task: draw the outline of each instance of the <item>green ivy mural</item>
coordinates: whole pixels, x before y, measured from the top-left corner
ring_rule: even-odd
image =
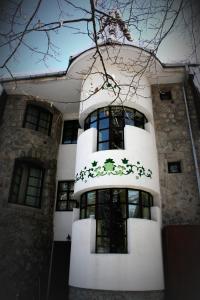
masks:
[[[125,158],[120,160],[122,163],[117,165],[113,159],[109,158],[104,161],[103,165],[98,165],[100,164],[96,161],[92,162],[90,167],[83,167],[85,168],[79,172],[81,173],[77,173],[75,178],[75,182],[77,182],[80,180],[86,182],[89,178],[93,178],[108,175],[116,175],[120,176],[132,174],[135,174],[135,178],[138,179],[142,177],[143,176],[147,177],[152,178],[152,171],[149,169],[146,171],[139,161],[135,164],[130,163],[128,159]]]

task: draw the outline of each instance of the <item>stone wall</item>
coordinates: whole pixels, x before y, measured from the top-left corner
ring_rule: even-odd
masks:
[[[95,299],[102,300],[164,300],[164,292],[162,291],[143,291],[145,292],[140,291],[136,292],[128,291],[114,291],[96,290],[77,288],[73,287],[69,287],[69,292],[68,299],[71,300],[97,300]]]
[[[0,267],[0,299],[4,300],[15,299],[33,299],[33,295],[39,295],[46,285],[53,232],[53,217],[55,193],[56,167],[58,146],[60,139],[62,117],[58,111],[47,103],[43,101],[36,102],[43,107],[47,107],[53,114],[52,128],[50,137],[44,134],[27,128],[23,128],[23,123],[26,106],[28,102],[36,103],[35,99],[29,96],[9,95],[7,100],[0,130],[0,235],[1,239],[0,246],[0,254],[1,258]],[[41,208],[34,208],[22,205],[10,203],[8,201],[15,159],[26,157],[33,159],[38,159],[45,164],[45,172]]]
[[[168,84],[166,85],[156,85],[152,86],[152,92],[154,116],[156,135],[158,153],[161,191],[163,219],[163,224],[200,224],[200,200],[198,195],[197,182],[191,145],[184,101],[182,86],[181,84]],[[196,141],[196,146],[199,142],[199,130],[197,130],[197,117],[192,98],[191,90],[189,92],[189,108],[193,126],[194,134]],[[168,162],[173,162],[175,161],[181,161],[182,173],[168,173]],[[160,100],[159,90],[164,88],[170,89],[172,93],[172,100]]]

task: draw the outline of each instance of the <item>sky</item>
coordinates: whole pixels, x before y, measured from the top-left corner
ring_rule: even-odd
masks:
[[[88,37],[86,24],[83,22],[70,24],[71,28],[67,28],[63,27],[55,32],[49,32],[52,44],[51,53],[52,57],[48,57],[44,60],[36,51],[46,51],[48,43],[47,35],[43,32],[39,32],[27,34],[23,40],[28,46],[21,45],[16,52],[13,58],[9,61],[8,66],[13,76],[19,76],[63,71],[67,69],[69,57],[77,54],[94,45],[93,41]],[[196,47],[198,53],[192,54],[192,35],[191,31],[187,31],[181,24],[184,17],[189,23],[189,15],[181,15],[175,27],[166,37],[158,48],[157,56],[163,63],[171,63],[196,62],[200,58],[199,47]],[[60,21],[82,17],[88,17],[86,13],[67,4],[65,0],[43,0],[38,13],[29,28],[38,24],[43,24],[47,22]],[[134,41],[130,44],[143,47],[154,33],[156,24],[160,22],[160,12],[154,19],[150,19],[146,29],[144,22],[138,23],[142,30],[142,36],[139,36],[138,30],[132,25],[131,34]],[[0,6],[1,17],[0,22],[0,33],[9,33],[10,29],[11,19],[14,9],[12,5],[8,1],[2,0]],[[38,1],[24,0],[24,3],[16,18],[15,30],[21,30],[25,25],[36,5]],[[1,65],[10,54],[14,48],[9,48],[8,46],[0,47],[0,61]],[[89,9],[89,0],[73,0],[72,3],[85,9]],[[128,19],[130,7],[125,5],[121,11],[124,19]],[[8,70],[0,68],[0,76],[9,77]],[[170,20],[170,14],[166,23],[166,30],[170,26],[173,15],[172,13]],[[0,46],[5,41],[4,37],[0,34]],[[181,0],[174,1],[175,8],[177,8]],[[158,3],[162,4],[164,0],[153,0]],[[98,0],[100,4],[104,2],[103,0]],[[128,1],[121,0],[121,3],[125,3]],[[16,45],[14,41],[10,46]],[[191,1],[195,3],[195,0],[189,0]],[[148,48],[153,47],[150,44]],[[150,28],[154,27],[154,31]],[[10,16],[6,13],[9,12]]]

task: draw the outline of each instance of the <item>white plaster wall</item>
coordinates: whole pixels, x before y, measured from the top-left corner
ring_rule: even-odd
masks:
[[[57,165],[57,181],[68,180],[74,180],[75,167],[76,155],[76,151],[77,145],[75,144],[60,144],[59,147]],[[69,233],[71,237],[72,233],[73,211],[55,211],[54,216],[54,240],[57,241],[66,241],[66,238]],[[56,200],[54,201],[57,201],[57,194],[56,195]]]
[[[103,165],[106,159],[111,158],[115,161],[116,165],[122,164],[121,160],[125,158],[129,160],[130,163],[135,164],[139,161],[146,171],[146,173],[148,169],[152,170],[152,178],[147,177],[145,176],[139,177],[135,174],[123,175],[121,176],[112,174],[93,178],[85,178],[85,180],[80,180],[75,183],[75,195],[77,198],[81,194],[89,190],[99,188],[119,187],[123,188],[136,188],[145,190],[157,196],[160,192],[159,183],[159,176],[156,147],[152,125],[150,123],[149,127],[149,131],[132,126],[125,126],[124,132],[125,140],[125,150],[109,150],[96,152],[96,145],[97,141],[96,134],[96,129],[91,128],[82,133],[78,138],[76,162],[76,174],[78,173],[86,167],[88,169],[92,167],[91,163],[94,161],[98,162],[98,165]]]
[[[135,219],[128,219],[128,254],[94,254],[96,220],[92,219],[85,219],[73,222],[73,235],[71,252],[70,269],[69,284],[76,287],[92,289],[136,291],[160,290],[164,289],[163,268],[161,246],[161,236],[159,223],[151,220]]]
[[[64,145],[66,144],[60,144],[59,147],[57,163],[57,180],[74,180],[75,167],[76,155],[76,151],[77,145],[75,144],[70,144]]]
[[[54,240],[57,241],[66,241],[66,239],[68,235],[72,236],[72,220],[73,212],[71,211],[55,211],[54,218]]]

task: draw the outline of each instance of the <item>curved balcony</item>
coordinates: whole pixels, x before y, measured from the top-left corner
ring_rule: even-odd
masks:
[[[163,277],[163,270],[160,229],[159,222],[151,220],[137,219],[133,219],[129,218],[127,222],[128,248],[128,254],[118,254],[113,253],[105,254],[95,254],[96,228],[96,219],[85,219],[73,222],[72,242],[70,268],[70,273],[69,284],[76,287],[92,289],[140,291],[157,290],[161,290],[164,288]]]

